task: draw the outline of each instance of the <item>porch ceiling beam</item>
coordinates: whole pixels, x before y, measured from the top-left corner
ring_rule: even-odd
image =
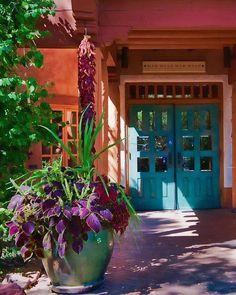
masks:
[[[132,49],[220,49],[226,46],[232,47],[236,42],[236,29],[234,30],[179,30],[133,30],[129,32],[127,39],[120,39],[116,40],[116,43],[119,48],[126,46]]]

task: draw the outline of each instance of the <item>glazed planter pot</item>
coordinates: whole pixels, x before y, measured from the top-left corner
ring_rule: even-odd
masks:
[[[65,257],[61,258],[56,253],[56,249],[45,252],[45,257],[42,261],[46,272],[52,283],[52,292],[67,294],[77,293],[81,293],[98,287],[104,281],[104,275],[111,257],[112,255],[114,242],[113,237],[113,232],[110,230],[103,230],[96,234],[91,231],[88,235],[88,241],[84,243],[83,250],[78,254],[72,249],[69,242]]]

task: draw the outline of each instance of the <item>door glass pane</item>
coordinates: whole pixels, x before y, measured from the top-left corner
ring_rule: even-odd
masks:
[[[77,154],[77,152],[76,145],[74,141],[69,141],[69,144],[68,142],[71,152],[72,150],[72,154]],[[78,146],[78,143],[77,144]]]
[[[62,130],[62,126],[60,126],[59,125],[57,134],[60,139],[62,139],[62,133],[63,135]]]
[[[198,85],[194,85],[193,89],[194,93],[194,98],[199,98],[200,96],[200,86]]]
[[[42,153],[43,155],[47,155],[51,153],[50,152],[51,148],[48,146],[46,146],[42,145]]]
[[[148,98],[155,98],[155,96],[154,85],[149,85],[148,88]]]
[[[76,112],[68,111],[66,113],[66,123],[69,124],[76,124]]]
[[[218,85],[212,85],[212,98],[218,98],[219,96],[219,89]]]
[[[192,136],[183,136],[182,139],[182,146],[184,151],[194,150],[194,137]]]
[[[201,157],[200,160],[200,167],[201,171],[212,171],[212,158],[210,157]]]
[[[200,113],[195,111],[194,114],[194,129],[199,129],[200,127]]]
[[[138,173],[139,172],[148,172],[149,170],[149,158],[137,158]]]
[[[139,88],[139,98],[145,98],[145,86],[141,86],[143,85],[139,86],[138,90]]]
[[[176,98],[182,98],[182,86],[178,85],[176,85],[175,88],[175,94]]]
[[[158,172],[166,172],[167,170],[167,157],[157,157],[155,163],[155,171]]]
[[[141,136],[137,137],[137,151],[149,151],[149,137],[147,136]]]
[[[71,139],[76,138],[77,134],[77,128],[73,126],[68,126],[67,129],[67,135],[68,139]]]
[[[202,89],[203,98],[207,98],[209,95],[209,85],[204,85],[203,84]]]
[[[164,98],[164,86],[162,85],[158,85],[157,88],[157,98]]]
[[[183,157],[182,161],[183,160],[182,166],[184,171],[194,171],[194,157]]]
[[[171,85],[167,85],[166,88],[166,97],[169,98],[173,98],[173,86]]]
[[[211,129],[211,115],[210,111],[206,111],[205,114],[205,121],[206,129]]]
[[[161,130],[167,130],[168,128],[167,129],[168,125],[168,115],[167,111],[162,111],[161,114]]]
[[[155,129],[154,119],[155,117],[155,113],[156,112],[152,111],[150,112],[149,113],[149,130],[152,131]]]
[[[167,137],[165,136],[156,136],[155,139],[155,149],[158,151],[165,151],[167,148]]]
[[[143,128],[143,111],[139,111],[138,113],[137,111],[137,128],[138,130],[142,130]]]
[[[191,90],[191,86],[185,86],[184,89],[184,97],[187,98],[192,98]]]
[[[185,111],[183,112],[181,112],[181,117],[182,129],[187,130],[188,128],[188,121],[187,112]]]
[[[200,150],[204,151],[207,150],[211,150],[212,148],[212,143],[211,136],[209,135],[205,135],[207,136],[200,136]]]
[[[132,98],[136,98],[136,85],[130,85],[129,90],[129,97]]]
[[[58,155],[62,153],[62,149],[59,143],[58,145],[54,146],[53,147],[52,153],[55,155]]]

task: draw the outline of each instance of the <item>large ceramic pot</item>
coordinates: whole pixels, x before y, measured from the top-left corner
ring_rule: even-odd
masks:
[[[52,292],[67,294],[76,293],[81,293],[95,288],[101,284],[104,279],[104,275],[113,252],[113,232],[109,230],[103,230],[97,234],[89,231],[88,241],[84,243],[83,250],[78,254],[72,249],[69,242],[65,257],[60,258],[56,252],[56,249],[45,253],[46,258],[42,259],[45,270],[52,283]]]

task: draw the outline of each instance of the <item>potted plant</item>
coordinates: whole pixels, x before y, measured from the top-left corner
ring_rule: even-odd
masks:
[[[34,255],[41,258],[45,269],[52,283],[52,291],[60,293],[78,293],[98,286],[103,280],[106,269],[112,254],[114,233],[123,234],[128,224],[130,217],[136,214],[120,184],[110,182],[106,176],[102,176],[95,168],[94,162],[104,152],[118,142],[106,147],[102,151],[95,153],[93,148],[96,139],[103,126],[103,115],[95,128],[94,119],[87,121],[83,129],[83,114],[80,119],[78,131],[79,143],[74,142],[78,153],[78,160],[72,153],[69,146],[65,146],[55,133],[45,127],[56,139],[74,162],[76,167],[63,167],[61,158],[56,159],[42,168],[34,171],[24,180],[20,179],[11,181],[16,190],[16,194],[11,198],[8,209],[13,210],[14,216],[8,224],[10,235],[15,237],[16,246],[20,248],[21,254],[25,261]]]

